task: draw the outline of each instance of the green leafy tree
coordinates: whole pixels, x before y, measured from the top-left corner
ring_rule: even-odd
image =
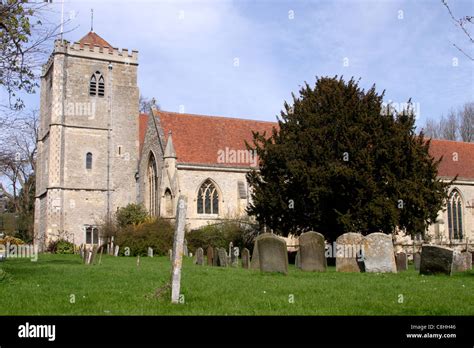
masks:
[[[301,90],[298,98],[293,95],[293,105],[285,104],[276,128],[270,136],[254,132],[253,145],[247,144],[249,149],[256,150],[259,158],[259,169],[248,173],[247,179],[252,189],[252,203],[247,210],[249,214],[255,216],[260,223],[284,235],[312,230],[322,232],[328,239],[333,240],[342,233],[354,231],[365,234],[377,231],[392,233],[396,227],[404,229],[410,234],[423,233],[442,207],[448,185],[437,178],[438,161],[429,156],[429,141],[415,134],[415,118],[410,107],[398,113],[389,107],[383,107],[383,94],[377,94],[374,86],[365,92],[353,78],[348,83],[337,76],[333,78],[318,78],[313,89],[307,83]]]
[[[127,206],[119,208],[116,214],[116,220],[119,227],[125,227],[131,225],[137,225],[146,221],[149,216],[144,206],[137,204],[128,204]]]

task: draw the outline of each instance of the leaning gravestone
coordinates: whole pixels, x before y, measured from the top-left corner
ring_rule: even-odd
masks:
[[[354,272],[356,273],[364,271],[364,264],[362,259],[361,248],[363,236],[359,233],[350,232],[340,235],[336,240],[336,272]]]
[[[404,271],[406,271],[408,268],[408,261],[406,253],[402,252],[400,252],[395,255],[397,270],[397,272]]]
[[[213,249],[210,245],[207,249],[207,265],[209,266],[213,266],[213,264],[214,254]]]
[[[327,265],[327,261],[325,255],[325,247],[324,236],[317,232],[309,231],[311,232],[306,232],[300,235],[299,240],[299,248],[300,256],[301,270],[306,271],[317,271],[321,272],[326,271]]]
[[[250,251],[246,248],[245,247],[242,251],[241,257],[242,259],[242,268],[247,269],[249,269],[250,265]]]
[[[285,274],[289,273],[288,272],[288,256],[286,242],[282,239],[274,235],[270,234],[266,234],[261,236],[258,240],[257,246],[258,246],[259,261],[260,267],[261,272],[277,272]]]
[[[362,240],[362,247],[365,270],[367,272],[375,272],[380,273],[391,272],[395,273],[397,272],[395,260],[393,244],[391,235],[376,232],[378,233],[372,233],[366,236]]]
[[[226,267],[227,265],[227,254],[225,249],[223,248],[219,248],[218,251],[218,266],[222,267]]]
[[[419,271],[420,267],[421,259],[421,254],[418,252],[414,254],[413,258],[414,260],[414,264],[415,270]]]
[[[432,245],[423,245],[421,253],[420,274],[435,274],[440,273],[450,275],[452,274],[454,253],[452,249],[444,247]]]
[[[453,272],[463,272],[468,271],[472,269],[472,254],[469,252],[455,252],[453,256]]]
[[[203,265],[204,263],[204,252],[202,248],[200,246],[196,251],[196,259],[195,263],[198,265]]]
[[[171,303],[178,303],[180,296],[180,289],[181,273],[182,263],[184,248],[184,240],[186,217],[186,202],[184,196],[180,196],[178,200],[177,207],[174,238],[172,255],[173,259],[172,261],[171,298]]]

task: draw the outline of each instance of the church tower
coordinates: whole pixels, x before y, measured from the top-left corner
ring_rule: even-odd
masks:
[[[40,103],[40,125],[38,147],[35,212],[35,241],[42,250],[50,239],[62,237],[77,244],[99,244],[102,234],[97,226],[115,212],[117,208],[136,201],[136,175],[138,159],[138,109],[139,91],[137,85],[138,52],[115,48],[97,34],[91,31],[78,42],[72,44],[64,40],[57,40],[52,54],[42,69]]]

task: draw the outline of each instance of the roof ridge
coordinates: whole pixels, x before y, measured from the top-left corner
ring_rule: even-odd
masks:
[[[156,113],[165,113],[178,115],[185,116],[201,117],[210,118],[217,119],[215,118],[230,120],[238,120],[245,121],[258,122],[275,124],[279,123],[276,121],[272,121],[262,120],[250,119],[238,117],[230,117],[218,115],[207,115],[188,113],[184,113],[169,111],[161,110],[157,110]]]

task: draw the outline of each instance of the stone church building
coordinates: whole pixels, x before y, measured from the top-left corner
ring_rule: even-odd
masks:
[[[191,229],[230,218],[243,217],[250,197],[245,174],[257,164],[254,154],[246,150],[245,141],[251,142],[253,131],[270,133],[276,123],[263,121],[168,112],[153,109],[147,114],[139,114],[139,88],[137,84],[138,52],[115,48],[94,32],[90,32],[76,43],[56,40],[53,52],[43,68],[41,82],[41,114],[38,146],[35,212],[35,240],[41,247],[51,238],[65,237],[76,244],[96,244],[101,242],[101,233],[98,226],[119,208],[131,203],[143,203],[151,215],[174,218],[177,197],[182,194],[188,199],[187,228]],[[439,140],[432,140],[432,156],[443,158],[438,175],[444,180],[450,180],[457,175],[457,180],[450,189],[450,197],[445,211],[440,211],[438,222],[429,228],[434,239],[464,242],[467,238],[474,239],[474,144]]]

